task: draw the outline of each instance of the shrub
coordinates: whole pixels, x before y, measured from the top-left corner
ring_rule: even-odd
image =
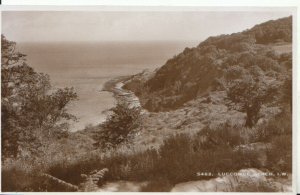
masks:
[[[102,148],[114,148],[120,144],[127,141],[130,137],[130,134],[134,133],[133,132],[133,130],[137,129],[140,125],[140,108],[136,107],[130,108],[129,105],[125,104],[118,104],[116,107],[111,110],[113,113],[101,126],[103,130],[99,132],[100,133],[94,137],[97,142],[96,146],[100,146]]]
[[[143,191],[169,191],[174,184],[193,180],[208,179],[217,176],[206,177],[208,176],[198,176],[197,172],[213,172],[211,173],[237,171],[243,168],[260,168],[257,151],[236,151],[232,148],[242,142],[241,137],[236,133],[238,128],[233,128],[227,125],[214,129],[210,129],[211,135],[208,130],[193,136],[184,134],[174,135],[165,140],[159,150],[151,149],[143,151],[137,151],[133,150],[126,153],[118,152],[114,149],[109,155],[102,156],[98,155],[87,157],[71,163],[67,162],[54,164],[49,170],[48,173],[56,177],[78,186],[83,180],[79,175],[86,174],[96,169],[108,168],[109,170],[104,182],[109,181],[125,180],[130,181],[145,181],[150,182],[143,189]],[[218,138],[217,143],[204,144],[200,144],[203,140],[203,135],[210,136],[214,139]]]
[[[275,101],[271,98],[278,93],[278,86],[276,82],[268,83],[266,82],[267,78],[263,75],[259,67],[253,66],[250,71],[238,66],[232,66],[226,70],[225,79],[224,83],[228,98],[233,102],[241,105],[239,109],[240,111],[245,112],[247,116],[245,126],[247,127],[251,127],[255,126],[259,118],[259,112],[263,104],[269,103],[271,101]]]
[[[241,131],[242,127],[233,127],[228,124],[228,123],[224,123],[226,124],[217,127],[217,128],[213,129],[206,127],[200,131],[197,135],[198,137],[196,141],[196,144],[200,145],[202,149],[209,148],[216,146],[221,146],[225,145],[232,147],[239,145],[245,142],[243,137],[242,136]]]
[[[24,151],[34,156],[41,151],[37,149],[44,144],[42,137],[48,139],[52,129],[61,129],[62,123],[66,125],[68,120],[75,120],[76,117],[68,113],[66,107],[69,103],[77,99],[77,95],[73,88],[67,88],[55,90],[51,87],[50,79],[48,75],[36,72],[33,68],[28,65],[24,54],[17,52],[16,47],[16,43],[8,40],[2,34],[1,39],[1,100],[1,122],[2,126],[1,133],[2,158],[18,157]]]
[[[37,170],[29,172],[26,171],[21,168],[11,168],[13,169],[8,169],[2,170],[2,178],[6,178],[1,180],[2,191],[5,192],[19,192],[17,191],[26,192],[46,192],[65,191],[69,191],[69,189],[65,189],[65,186],[60,186],[48,180],[44,177],[40,175],[39,174],[39,170]]]
[[[291,137],[292,131],[292,125],[291,114],[287,112],[281,112],[283,113],[279,114],[272,119],[268,121],[266,125],[264,125],[257,127],[257,140],[255,141],[270,141],[275,136],[286,135],[290,135]]]
[[[292,136],[290,135],[282,135],[278,136],[275,136],[271,139],[272,147],[271,149],[267,151],[267,166],[272,170],[275,172],[279,173],[283,172],[287,172],[291,173],[292,171]]]

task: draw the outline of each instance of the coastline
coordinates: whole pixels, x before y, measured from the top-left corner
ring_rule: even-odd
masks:
[[[106,91],[112,93],[118,104],[126,103],[129,107],[141,107],[141,105],[139,99],[132,91],[124,89],[123,88],[126,82],[133,78],[136,75],[130,75],[128,76],[122,76],[114,78],[108,81],[104,84],[102,90],[100,91]]]

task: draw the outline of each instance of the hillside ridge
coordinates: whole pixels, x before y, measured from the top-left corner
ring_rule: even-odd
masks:
[[[291,44],[292,38],[292,16],[284,18],[265,22],[245,31],[228,35],[221,35],[207,38],[196,47],[190,48],[185,48],[183,52],[170,59],[160,68],[146,78],[137,77],[129,82],[125,86],[125,88],[132,90],[140,99],[143,106],[150,111],[158,112],[159,111],[165,111],[177,109],[183,106],[183,104],[198,97],[202,97],[218,89],[220,90],[220,86],[217,80],[223,76],[229,67],[235,65],[249,69],[250,66],[256,65],[265,72],[272,71],[281,72],[288,69],[282,67],[282,63],[279,58],[291,52],[289,51],[277,54],[273,47],[275,45],[286,45]]]

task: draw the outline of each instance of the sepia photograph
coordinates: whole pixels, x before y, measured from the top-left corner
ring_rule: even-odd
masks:
[[[293,192],[293,169],[292,92],[293,46],[295,38],[295,9],[286,7],[240,8],[220,8],[216,7],[193,9],[182,8],[173,9],[135,9],[25,10],[1,10],[1,25],[1,191],[6,192]]]

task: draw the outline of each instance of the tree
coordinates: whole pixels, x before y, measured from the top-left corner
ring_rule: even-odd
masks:
[[[135,107],[131,108],[126,104],[124,103],[120,103],[122,104],[117,104],[117,106],[111,109],[112,113],[108,118],[105,123],[101,125],[102,129],[95,137],[95,138],[97,142],[95,145],[104,148],[114,148],[120,144],[129,140],[130,136],[129,136],[133,131],[139,127],[141,123],[140,112],[141,111],[139,107]]]
[[[266,79],[262,70],[257,66],[253,66],[248,70],[242,67],[238,66],[233,66],[228,68],[225,75],[227,96],[229,97],[229,99],[239,105],[240,110],[247,114],[245,126],[250,127],[254,126],[257,122],[259,118],[259,112],[262,105],[266,103],[271,101],[274,96],[277,92],[278,85],[275,81]]]
[[[50,130],[55,131],[60,127],[64,126],[66,120],[75,119],[72,115],[68,114],[66,108],[67,104],[77,98],[77,95],[72,88],[59,89],[55,91],[51,88],[50,79],[48,75],[35,72],[33,68],[26,63],[26,55],[16,51],[16,43],[8,40],[1,34],[1,40],[2,44],[1,49],[2,53],[1,66],[1,88],[2,92],[1,95],[2,101],[1,100],[2,145],[2,152],[4,157],[17,156],[21,150],[25,147],[30,150],[35,148],[38,145],[33,146],[31,145],[39,142],[38,138],[49,134]]]

